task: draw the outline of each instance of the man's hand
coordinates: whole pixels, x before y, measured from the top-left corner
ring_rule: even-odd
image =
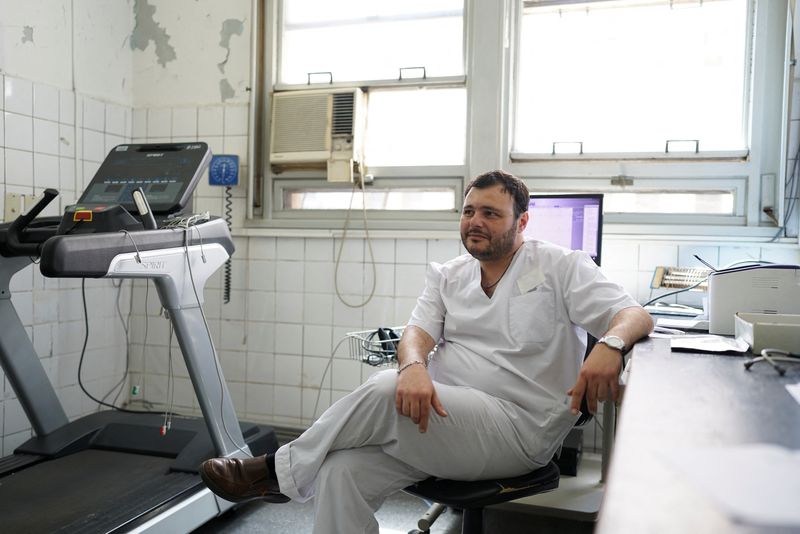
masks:
[[[566,393],[572,397],[571,405],[572,413],[576,415],[579,411],[584,392],[587,397],[588,408],[592,414],[596,414],[598,401],[606,401],[609,397],[616,402],[619,392],[619,375],[621,371],[621,356],[619,351],[608,347],[604,344],[597,344],[586,359],[579,373],[577,381]]]
[[[572,396],[571,407],[573,414],[578,413],[584,393],[586,394],[589,411],[594,415],[597,410],[597,401],[606,401],[609,397],[615,401],[619,398],[619,376],[622,364],[622,359],[619,351],[611,348],[604,344],[597,343],[584,362],[576,382],[566,393]],[[630,347],[638,340],[648,335],[653,329],[653,322],[651,317],[643,308],[636,306],[621,309],[613,318],[606,333],[620,337],[625,341],[625,346]]]
[[[398,376],[396,392],[396,406],[399,413],[410,418],[414,423],[419,425],[419,432],[424,433],[427,429],[431,406],[441,417],[446,417],[447,413],[439,400],[432,381],[427,371],[423,365],[410,365]]]

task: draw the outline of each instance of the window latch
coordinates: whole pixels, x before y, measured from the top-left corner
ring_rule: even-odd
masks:
[[[665,149],[665,153],[670,153],[672,147],[672,152],[690,152],[699,153],[699,140],[695,139],[691,140],[684,140],[670,139],[666,141]],[[692,145],[695,147],[692,150]]]
[[[399,75],[398,80],[404,80],[404,71],[421,71],[422,76],[410,76],[410,78],[419,78],[423,79],[423,80],[427,78],[426,73],[426,69],[423,65],[419,67],[407,67],[399,68]]]
[[[328,84],[332,84],[333,82],[332,72],[328,71],[322,71],[318,72],[311,72],[307,73],[307,86],[312,84],[312,76],[320,76],[327,75],[328,79]],[[323,83],[320,81],[314,81],[313,83]]]
[[[552,144],[552,150],[551,155],[562,154],[576,154],[583,155],[583,141],[554,141]]]

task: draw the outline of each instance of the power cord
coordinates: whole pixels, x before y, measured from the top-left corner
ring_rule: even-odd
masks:
[[[314,420],[316,419],[316,414],[318,409],[322,391],[325,379],[329,371],[336,353],[340,347],[348,338],[348,336],[343,336],[339,341],[333,349],[328,360],[321,379],[320,380],[320,384],[313,411],[311,415],[311,419]]]
[[[370,237],[369,232],[366,205],[366,193],[363,179],[360,180],[362,195],[362,208],[365,234],[370,256],[370,262],[372,269],[372,287],[368,296],[360,303],[351,303],[346,300],[341,293],[338,282],[338,277],[342,253],[346,240],[350,217],[352,210],[352,205],[355,194],[357,183],[354,182],[348,207],[343,225],[341,241],[335,264],[334,275],[334,284],[337,297],[345,306],[352,308],[360,308],[366,306],[374,296],[377,285],[375,259]]]
[[[231,258],[229,257],[226,261],[224,266],[223,285],[223,304],[229,304],[231,295],[232,267]],[[231,229],[232,211],[232,190],[230,186],[225,187],[224,213],[224,217],[229,230]]]
[[[134,410],[120,407],[106,402],[93,396],[86,388],[82,379],[82,369],[85,358],[86,350],[88,343],[90,328],[89,330],[88,311],[85,286],[86,279],[83,277],[81,285],[82,301],[83,307],[85,332],[83,344],[79,360],[78,373],[78,383],[80,388],[88,398],[99,405],[107,407],[125,413],[151,414],[156,412],[141,410]]]
[[[778,230],[768,242],[775,242],[786,230],[786,226],[790,220],[793,212],[798,200],[798,192],[800,192],[800,186],[798,176],[798,165],[800,162],[800,145],[795,153],[794,162],[791,171],[787,175],[785,182],[785,198],[788,202],[786,208],[786,212],[783,219],[783,224],[779,226]]]

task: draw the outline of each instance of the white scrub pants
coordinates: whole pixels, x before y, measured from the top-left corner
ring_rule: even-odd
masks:
[[[359,388],[334,404],[302,436],[278,449],[275,458],[276,472],[282,494],[302,503],[315,496],[315,534],[331,533],[342,534],[379,533],[379,528],[373,514],[388,496],[412,483],[431,476],[465,480],[474,480],[517,476],[540,467],[524,449],[524,438],[514,424],[514,411],[508,403],[475,389],[435,383],[435,388],[448,416],[443,418],[432,410],[427,432],[422,434],[410,418],[398,414],[395,406],[396,370],[387,370],[374,375]]]

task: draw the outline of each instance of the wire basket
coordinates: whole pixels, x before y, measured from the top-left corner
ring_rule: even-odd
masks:
[[[369,365],[376,366],[395,364],[397,360],[397,346],[405,326],[391,328],[381,327],[374,330],[354,332],[347,333],[351,358],[358,360]]]

